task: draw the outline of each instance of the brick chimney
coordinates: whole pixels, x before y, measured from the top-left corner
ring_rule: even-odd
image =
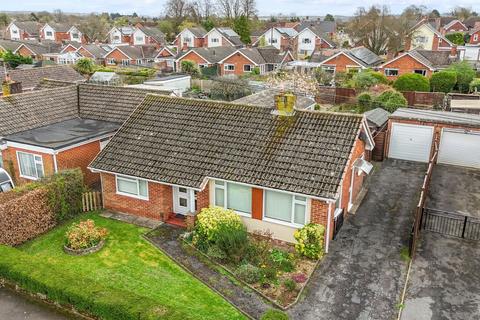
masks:
[[[273,110],[272,109],[272,114],[277,115],[285,116],[289,116],[293,115],[295,110],[294,109],[296,102],[296,96],[292,93],[287,93],[281,92],[277,95],[275,95],[275,106]]]
[[[2,84],[2,93],[4,97],[13,94],[21,93],[22,91],[22,86],[21,82],[17,82],[9,80],[5,80]],[[5,77],[8,78],[8,76]]]
[[[451,47],[450,53],[449,57],[452,58],[456,58],[457,56],[457,45],[456,47],[455,45]]]

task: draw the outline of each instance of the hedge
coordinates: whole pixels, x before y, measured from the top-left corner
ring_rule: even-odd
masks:
[[[430,81],[431,90],[434,92],[441,92],[448,93],[452,91],[457,81],[457,75],[455,72],[449,71],[441,71],[436,73],[435,73],[431,76]]]
[[[132,292],[114,288],[116,294],[112,294],[112,289],[106,284],[97,281],[92,277],[84,275],[80,277],[72,270],[66,270],[48,262],[44,257],[30,255],[17,249],[0,245],[0,276],[15,283],[27,291],[43,294],[50,300],[57,302],[65,306],[73,305],[76,310],[104,319],[121,320],[144,320],[157,319],[161,317],[170,318],[175,318],[174,314],[169,315],[167,310],[154,307],[158,304],[150,298],[136,294]]]
[[[396,90],[401,91],[413,91],[430,92],[430,84],[429,79],[419,74],[411,73],[407,73],[409,74],[404,74],[398,77],[396,81],[394,82],[393,86]]]
[[[385,91],[375,98],[374,102],[374,106],[382,108],[392,113],[397,109],[400,107],[406,107],[408,102],[402,94],[402,93],[398,92],[394,90],[388,90],[386,91]]]

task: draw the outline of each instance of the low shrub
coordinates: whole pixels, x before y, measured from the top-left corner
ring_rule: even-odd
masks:
[[[200,238],[203,238],[212,243],[216,243],[220,232],[220,228],[222,227],[222,233],[226,229],[243,229],[244,227],[240,217],[232,210],[212,206],[201,210],[197,217],[195,228],[194,243]]]
[[[317,259],[321,258],[324,252],[323,241],[324,243],[324,234],[325,230],[324,226],[318,224],[310,223],[299,229],[294,232],[294,237],[297,242],[295,248],[298,253],[311,259]]]
[[[480,78],[474,78],[470,83],[470,91],[473,92],[480,92]]]
[[[445,35],[446,38],[454,44],[457,45],[464,45],[465,43],[465,34],[461,32],[452,32],[454,33],[449,33]]]
[[[76,250],[90,248],[96,246],[100,241],[105,239],[108,234],[108,230],[105,228],[96,227],[93,220],[88,219],[88,220],[75,223],[70,227],[66,233],[66,247]]]
[[[295,281],[291,279],[286,279],[283,284],[285,288],[289,291],[294,291],[296,289],[297,285]]]
[[[288,315],[284,312],[279,310],[273,309],[269,309],[271,310],[267,310],[261,317],[261,320],[287,320],[289,319]]]
[[[452,64],[445,70],[451,71],[456,73],[457,77],[457,82],[455,88],[461,92],[466,93],[470,90],[470,84],[477,74],[470,64],[466,61],[461,61]]]
[[[403,94],[397,91],[393,90],[388,90],[383,92],[375,98],[374,102],[374,106],[382,108],[392,113],[397,109],[401,107],[407,107],[407,101],[403,95]]]
[[[295,274],[292,276],[292,280],[293,280],[297,283],[303,283],[307,281],[308,279],[308,278],[305,274],[301,273],[297,273],[299,274]]]
[[[267,265],[262,265],[260,269],[261,271],[262,277],[264,280],[273,281],[277,280],[277,269],[274,267]]]
[[[242,265],[241,265],[236,269],[235,274],[238,278],[244,281],[249,284],[252,284],[258,282],[261,278],[261,273],[259,268],[250,264],[244,264]]]
[[[211,258],[218,260],[225,260],[227,256],[226,255],[218,246],[214,245],[208,247],[207,252],[206,254]]]
[[[393,84],[394,88],[399,91],[413,91],[430,92],[430,83],[429,79],[419,74],[411,73],[407,73],[409,74],[404,74],[398,77],[397,79]]]
[[[452,91],[457,81],[457,76],[455,72],[449,71],[441,71],[436,73],[435,73],[431,76],[430,81],[431,90],[434,92],[441,92],[448,93]]]
[[[223,252],[225,253],[228,260],[234,263],[240,262],[243,258],[247,249],[248,243],[248,234],[246,228],[243,224],[238,226],[234,226],[226,224],[221,224],[218,230],[217,238],[215,242],[216,246]]]
[[[294,268],[293,257],[287,252],[274,248],[271,253],[270,255],[270,259],[273,264],[281,270],[285,272],[290,272],[294,270]]]
[[[368,110],[371,108],[372,102],[373,99],[371,94],[367,92],[360,93],[357,97],[358,104],[363,111],[367,111]]]

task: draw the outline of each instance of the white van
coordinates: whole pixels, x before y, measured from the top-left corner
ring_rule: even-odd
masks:
[[[7,172],[4,169],[0,168],[0,193],[5,192],[6,192],[13,189],[14,188],[14,184],[11,178]]]

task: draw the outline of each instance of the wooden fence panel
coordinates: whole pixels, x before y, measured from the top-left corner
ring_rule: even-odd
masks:
[[[82,194],[82,206],[83,212],[87,212],[102,209],[103,206],[102,201],[102,196],[101,192],[94,191],[92,192],[86,192]]]

